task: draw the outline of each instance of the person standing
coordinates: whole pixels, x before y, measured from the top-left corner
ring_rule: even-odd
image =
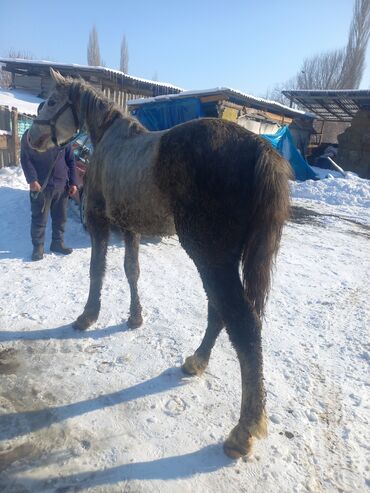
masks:
[[[38,152],[29,146],[28,129],[23,135],[21,141],[21,165],[30,190],[31,212],[31,237],[33,246],[32,261],[42,260],[44,253],[45,230],[50,211],[52,223],[52,239],[50,247],[50,251],[66,255],[72,253],[72,249],[65,246],[64,241],[64,235],[67,213],[68,197],[77,192],[74,154],[71,145],[67,145],[61,148],[57,147],[51,148],[44,152]],[[42,102],[38,109],[38,114],[41,109]]]

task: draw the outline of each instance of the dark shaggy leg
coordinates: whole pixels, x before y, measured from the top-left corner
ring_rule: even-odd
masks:
[[[105,218],[100,216],[88,217],[88,228],[90,233],[92,246],[91,250],[90,271],[90,287],[88,299],[83,312],[73,324],[75,329],[84,330],[91,326],[98,318],[100,310],[101,300],[100,302],[101,291],[106,265],[106,257],[109,235],[109,221]]]
[[[232,430],[228,438],[224,444],[225,453],[231,457],[236,458],[249,453],[251,450],[253,437],[262,438],[267,435],[267,424],[265,412],[265,394],[263,380],[263,371],[262,350],[260,329],[260,325],[258,320],[252,309],[249,308],[244,311],[246,323],[244,326],[239,322],[231,322],[228,329],[229,336],[237,352],[241,369],[242,391],[242,397],[240,417],[239,422],[236,427]],[[248,334],[242,333],[246,328],[248,325]]]
[[[239,423],[231,432],[224,445],[224,452],[234,459],[249,453],[251,449],[253,437],[260,438],[266,435],[265,400],[265,394],[263,382],[263,371],[261,337],[261,323],[250,303],[246,301],[238,270],[239,262],[230,255],[230,260],[222,261],[225,256],[224,252],[217,256],[213,250],[212,259],[203,254],[199,255],[190,254],[192,249],[186,249],[197,265],[210,303],[216,307],[214,313],[220,313],[219,324],[221,317],[224,322],[231,341],[237,353],[241,369],[242,391],[241,409]],[[214,341],[215,331],[213,331],[213,338],[204,337],[208,341]]]
[[[246,301],[238,272],[237,266],[225,265],[224,269],[217,268],[209,277],[209,290],[217,301],[217,305],[224,320],[231,341],[236,350],[241,368],[242,394],[241,409],[239,423],[231,432],[224,445],[225,453],[231,457],[236,458],[250,453],[253,437],[260,438],[266,435],[267,429],[265,413],[265,394],[263,382],[263,370],[261,336],[261,323],[250,303]]]
[[[139,277],[140,271],[138,259],[139,244],[140,240],[140,235],[128,231],[124,231],[125,249],[124,269],[129,283],[131,296],[130,311],[130,315],[127,323],[130,328],[135,328],[140,326],[143,322],[142,315],[142,309],[139,298],[137,285]]]
[[[184,372],[190,375],[201,375],[207,367],[211,352],[218,336],[224,325],[222,320],[218,313],[209,301],[208,306],[208,323],[205,335],[199,347],[192,356],[188,357],[182,367]]]

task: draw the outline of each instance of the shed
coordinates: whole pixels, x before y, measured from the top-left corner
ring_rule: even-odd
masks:
[[[45,99],[47,96],[52,84],[52,80],[50,74],[50,68],[56,69],[64,76],[81,77],[95,87],[100,90],[108,97],[120,106],[125,109],[129,100],[137,98],[159,96],[157,95],[180,93],[182,89],[174,85],[156,81],[152,81],[141,78],[131,76],[120,71],[105,67],[101,67],[72,64],[59,63],[50,61],[36,60],[30,60],[11,58],[0,58],[0,62],[2,69],[11,73],[12,77],[12,87]]]
[[[338,152],[336,160],[344,169],[354,171],[364,178],[370,178],[370,90],[298,90],[294,91],[283,91],[284,95],[290,99],[292,104],[296,103],[315,113],[321,119],[321,142],[328,143],[338,143]],[[329,126],[331,133],[330,140],[325,135],[325,126]]]
[[[153,98],[131,100],[128,105],[129,111],[151,130],[161,130],[169,128],[174,125],[200,117],[216,117],[234,121],[257,134],[272,134],[285,125],[289,125],[296,144],[303,156],[310,136],[313,131],[312,123],[315,116],[309,113],[291,108],[276,102],[257,97],[230,88],[223,87],[211,89],[192,91],[184,91],[180,93],[160,96]]]

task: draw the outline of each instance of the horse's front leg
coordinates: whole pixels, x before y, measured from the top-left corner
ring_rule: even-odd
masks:
[[[104,216],[90,216],[88,219],[88,228],[91,238],[91,242],[90,279],[90,286],[88,299],[83,312],[73,324],[75,329],[84,330],[91,326],[98,319],[101,303],[101,291],[106,265],[106,256],[109,237],[109,222]]]
[[[124,267],[126,276],[129,282],[131,298],[130,307],[130,314],[127,322],[128,328],[135,328],[141,325],[143,321],[142,316],[142,309],[139,298],[137,285],[139,277],[140,271],[138,257],[140,239],[140,235],[126,230],[124,232],[125,250]]]

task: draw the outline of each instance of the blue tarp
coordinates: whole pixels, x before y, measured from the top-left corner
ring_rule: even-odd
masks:
[[[297,180],[304,181],[310,179],[319,179],[319,178],[298,151],[288,127],[286,126],[278,130],[278,132],[274,134],[265,134],[261,136],[270,142],[275,149],[287,160],[290,162]]]
[[[168,129],[178,124],[197,118],[202,117],[203,113],[200,100],[194,97],[192,98],[183,98],[174,100],[160,101],[157,103],[149,103],[143,104],[139,107],[133,110],[132,113],[147,129],[152,131]]]

